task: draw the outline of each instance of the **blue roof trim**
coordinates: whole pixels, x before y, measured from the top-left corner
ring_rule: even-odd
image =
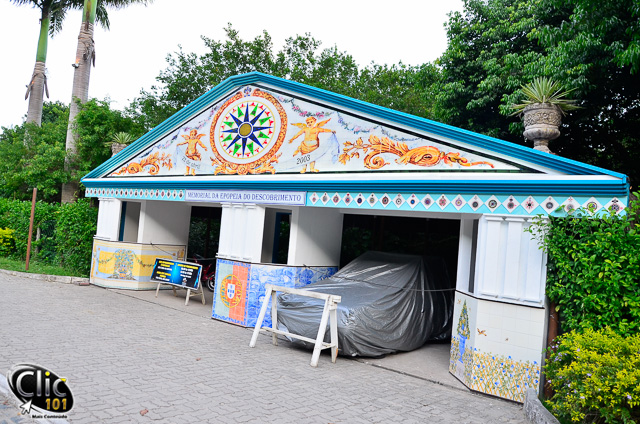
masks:
[[[257,72],[253,72],[228,78],[156,127],[118,154],[102,164],[82,179],[97,178],[119,165],[125,157],[149,146],[159,138],[177,127],[194,115],[209,106],[234,89],[242,85],[262,83],[333,104],[348,109],[407,126],[417,130],[427,132],[532,163],[571,175],[608,175],[621,179],[623,184],[628,184],[626,175],[565,158],[545,153],[502,140],[393,110],[299,83]]]
[[[530,195],[553,195],[564,194],[570,196],[584,195],[589,196],[602,195],[624,197],[628,195],[629,185],[617,180],[580,181],[534,180],[494,180],[490,181],[468,180],[372,180],[358,181],[350,180],[328,181],[324,180],[286,181],[258,181],[248,178],[243,181],[230,181],[223,178],[215,180],[188,180],[178,181],[166,178],[161,178],[151,181],[137,181],[133,179],[124,180],[111,178],[82,181],[87,188],[178,189],[219,189],[317,191],[323,192],[344,191],[350,192],[373,191],[411,192],[462,193],[479,194],[486,193],[515,195],[519,194]]]

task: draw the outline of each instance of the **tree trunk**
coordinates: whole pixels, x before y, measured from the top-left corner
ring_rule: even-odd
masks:
[[[36,57],[36,61],[33,74],[27,88],[26,98],[29,98],[27,118],[26,122],[35,124],[40,126],[41,124],[43,105],[43,95],[45,88],[46,81],[45,70],[48,42],[48,37],[50,21],[47,11],[43,11],[40,22],[40,33]]]
[[[36,61],[33,74],[27,89],[27,95],[29,99],[27,118],[26,123],[33,123],[39,126],[41,125],[43,106],[45,71],[45,62]]]
[[[71,160],[76,152],[77,133],[75,130],[75,119],[79,111],[79,102],[84,104],[88,99],[88,94],[90,75],[90,69],[94,59],[94,44],[93,37],[94,25],[87,20],[82,23],[79,36],[76,57],[76,61],[73,65],[75,69],[72,91],[72,100],[70,106],[69,120],[67,133],[66,144],[67,156],[65,160],[65,170],[70,170],[71,166]],[[77,193],[79,185],[78,181],[71,181],[63,185],[62,190],[62,203],[70,203],[77,200]]]

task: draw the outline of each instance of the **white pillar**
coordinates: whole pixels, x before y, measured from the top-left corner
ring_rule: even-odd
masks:
[[[477,225],[477,219],[462,219],[460,225],[460,230],[458,256],[458,265],[456,283],[457,290],[468,292],[473,292],[470,289],[471,281],[474,277],[475,270],[472,266],[475,262],[475,251],[473,251],[474,241],[475,243],[474,237],[478,234],[474,234],[474,224]]]
[[[502,299],[530,304],[542,305],[544,300],[544,291],[546,276],[546,254],[540,249],[537,241],[525,230],[531,223],[531,219],[523,217],[487,215],[482,217],[479,222],[476,261],[476,293],[483,296]]]
[[[233,219],[234,217],[232,207],[230,203],[221,203],[222,210],[221,215],[220,232],[218,248],[218,255],[224,257],[230,257],[231,255],[233,236]]]
[[[121,216],[121,204],[120,200],[111,198],[99,198],[99,206],[96,237],[97,238],[110,241],[117,241],[119,235]]]
[[[227,258],[259,263],[261,261],[265,215],[265,208],[254,204],[250,204],[232,203],[234,204],[222,203],[222,209],[221,226],[218,255]]]

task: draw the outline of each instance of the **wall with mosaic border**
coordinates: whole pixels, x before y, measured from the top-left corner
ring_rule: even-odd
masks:
[[[540,379],[540,362],[542,358],[542,333],[544,329],[544,309],[536,309],[527,307],[480,300],[457,291],[451,345],[449,371],[472,390],[523,403],[527,388],[532,387],[537,391]]]
[[[156,289],[158,283],[151,281],[151,275],[156,258],[179,260],[184,260],[186,245],[151,245],[135,243],[116,242],[98,239],[94,239],[90,279],[90,283],[103,287],[142,290]]]
[[[330,192],[307,192],[306,206],[383,210],[424,211],[447,213],[467,213],[529,215],[562,215],[581,207],[596,213],[610,210],[620,213],[626,208],[626,199],[597,197],[571,196],[522,196],[433,193]],[[185,190],[169,189],[127,189],[91,188],[86,191],[86,197],[98,197],[139,200],[154,200],[185,201]],[[563,210],[557,211],[561,205]]]
[[[315,282],[329,277],[337,272],[337,267],[310,267],[264,264],[258,264],[222,259],[218,259],[216,266],[216,287],[214,295],[212,317],[217,319],[247,327],[254,327],[256,323],[265,295],[265,285],[269,284],[293,288],[300,288]],[[262,326],[271,326],[270,303]]]

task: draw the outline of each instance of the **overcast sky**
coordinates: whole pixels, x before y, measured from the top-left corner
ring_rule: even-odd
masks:
[[[263,1],[247,0],[226,3],[207,0],[157,0],[148,7],[136,5],[123,10],[110,12],[111,29],[107,32],[98,26],[95,34],[96,50],[96,66],[91,72],[89,95],[100,99],[109,97],[114,107],[122,109],[144,88],[149,88],[160,71],[166,67],[165,57],[180,45],[188,52],[204,53],[202,35],[221,41],[224,37],[223,28],[230,22],[244,40],[250,40],[267,30],[272,37],[275,51],[280,50],[286,38],[308,32],[323,43],[322,47],[335,46],[352,55],[361,68],[371,62],[391,64],[400,62],[415,65],[436,60],[446,48],[446,33],[443,26],[450,11],[462,9],[462,0],[421,0],[369,1],[352,0],[313,2],[281,0]],[[7,0],[0,0],[0,127],[22,124],[29,104],[24,99],[27,84],[33,72],[39,32],[39,10],[25,6],[18,7]],[[63,30],[49,41],[47,64],[48,87],[52,101],[70,102],[77,37],[81,21],[81,12],[68,13]]]

